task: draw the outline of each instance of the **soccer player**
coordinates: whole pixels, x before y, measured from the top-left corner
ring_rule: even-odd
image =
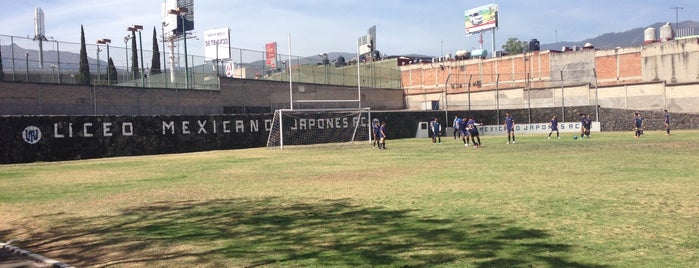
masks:
[[[581,139],[583,134],[589,139],[590,137],[591,124],[592,122],[590,118],[589,119],[589,114],[585,114],[582,120],[582,127],[583,131],[581,135]]]
[[[479,132],[477,126],[478,125],[475,121],[474,117],[472,115],[467,122],[468,123],[466,123],[470,133],[472,143],[473,143],[474,148],[477,148],[481,146],[481,141],[479,136]]]
[[[514,130],[515,122],[509,112],[506,112],[506,117],[504,125],[508,135],[508,140],[507,144],[514,143],[515,143],[515,137]]]
[[[668,110],[664,110],[665,114],[664,115],[664,125],[666,129],[666,136],[670,136],[670,116],[668,112]]]
[[[372,147],[374,148],[380,145],[379,137],[380,127],[380,123],[378,119],[374,119],[373,122],[372,130],[373,134],[373,138]]]
[[[437,142],[440,144],[441,144],[441,133],[442,129],[438,119],[436,116],[432,122],[431,123],[432,137],[432,141],[436,146]]]
[[[379,132],[379,149],[381,149],[385,150],[386,148],[385,141],[386,135],[385,133],[386,129],[386,125],[385,121],[382,121],[380,125]]]
[[[551,120],[550,123],[550,128],[551,130],[549,134],[548,133],[548,138],[549,140],[553,131],[556,131],[557,135],[557,139],[560,139],[560,134],[558,129],[558,125],[557,116],[555,115],[553,115]]]
[[[459,131],[462,138],[463,142],[466,147],[470,146],[469,141],[470,137],[470,133],[468,129],[468,120],[462,120],[459,125]],[[464,119],[467,119],[467,117],[464,117]]]
[[[642,118],[640,113],[635,113],[635,117],[633,123],[634,128],[635,132],[635,138],[639,138],[642,134],[643,126],[644,126]]]
[[[457,134],[461,139],[460,126],[461,122],[462,124],[462,120],[457,114],[454,119],[453,124],[454,132],[453,130],[454,139],[457,139]]]

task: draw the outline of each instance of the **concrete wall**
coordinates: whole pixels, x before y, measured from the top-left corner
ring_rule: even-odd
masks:
[[[662,80],[671,83],[699,82],[699,38],[694,39],[680,40],[662,43],[656,43],[645,46],[641,52],[642,70],[643,81],[658,81]]]
[[[195,115],[230,113],[256,113],[269,112],[279,108],[289,108],[289,82],[258,80],[229,79],[221,78],[221,90],[194,90],[172,89],[88,86],[13,82],[0,82],[0,115],[161,115],[172,114]],[[359,97],[357,87],[293,83],[294,100],[333,100],[338,99],[355,100]],[[362,106],[377,109],[404,109],[403,91],[395,89],[362,88]],[[355,102],[340,103],[334,102],[295,105],[295,108],[340,108],[345,106],[354,108],[359,105]]]
[[[444,101],[444,92],[420,95],[412,95],[406,96],[406,102],[409,110],[425,110],[418,104],[426,99],[439,101],[442,110],[448,104],[447,110],[476,110],[533,108],[585,106],[601,105],[600,107],[637,110],[659,110],[666,109],[681,113],[699,113],[699,83],[675,84],[666,84],[662,82],[646,83],[610,86],[596,88],[589,85],[575,85],[563,87],[542,88],[527,90],[523,88],[457,93],[449,93],[447,102]]]

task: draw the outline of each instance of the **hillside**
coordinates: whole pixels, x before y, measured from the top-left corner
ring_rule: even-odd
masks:
[[[664,23],[659,22],[645,27],[636,28],[622,32],[614,33],[606,33],[599,36],[578,41],[566,41],[554,43],[541,44],[541,50],[561,50],[562,47],[571,47],[576,46],[581,47],[586,43],[591,43],[595,48],[602,49],[612,49],[618,47],[627,47],[643,45],[644,39],[644,30],[649,27],[653,27],[659,29]],[[680,22],[680,28],[693,28],[695,34],[699,34],[699,22],[691,21]]]

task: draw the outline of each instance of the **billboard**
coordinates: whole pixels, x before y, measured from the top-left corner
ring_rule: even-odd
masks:
[[[36,8],[35,10],[34,25],[34,38],[35,40],[40,39],[46,40],[45,35],[45,26],[44,13],[42,9],[40,8]]]
[[[363,55],[371,52],[375,50],[376,50],[376,25],[374,25],[368,30],[368,34],[364,36],[361,36],[358,40],[359,50],[359,54]]]
[[[193,19],[194,15],[193,8],[193,0],[163,0],[161,5],[162,7],[162,14],[161,12],[163,29],[166,36],[173,36],[178,37],[183,34],[183,30],[190,31],[194,30],[194,24]],[[172,14],[170,12],[179,8],[186,8],[187,12],[184,16],[184,22],[182,17],[176,14]]]
[[[227,28],[221,28],[204,31],[205,54],[205,58],[210,59],[223,60],[231,58],[230,53],[230,29],[226,27]]]
[[[497,28],[498,24],[498,7],[496,3],[487,5],[471,9],[465,11],[465,32],[469,35],[490,29]]]
[[[276,41],[271,43],[267,43],[265,46],[265,50],[266,54],[265,53],[266,62],[266,66],[271,69],[276,69],[277,67],[277,45]]]

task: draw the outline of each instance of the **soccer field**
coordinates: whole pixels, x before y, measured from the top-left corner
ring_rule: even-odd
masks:
[[[518,136],[516,144],[506,144],[507,137],[481,137],[484,146],[475,150],[448,136],[437,146],[428,139],[387,140],[387,150],[372,149],[370,144],[291,147],[284,150],[252,149],[10,165],[0,165],[0,240],[77,267],[282,267],[297,266],[500,267],[699,267],[699,131],[677,131],[670,137],[659,131],[649,131],[639,140],[630,132],[593,133],[592,139],[574,140],[571,134],[562,134],[561,140],[547,139],[545,135]]]

